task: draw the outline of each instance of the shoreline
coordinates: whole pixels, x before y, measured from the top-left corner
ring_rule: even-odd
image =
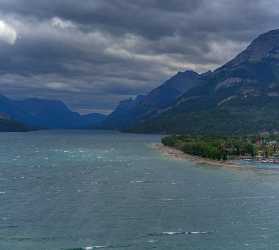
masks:
[[[179,161],[187,160],[200,165],[208,165],[214,167],[230,168],[235,169],[241,169],[245,170],[253,168],[256,168],[250,165],[245,165],[245,167],[243,167],[243,165],[230,161],[221,161],[213,160],[192,155],[184,153],[184,152],[174,148],[166,146],[160,143],[156,143],[158,144],[153,144],[152,147],[153,148],[157,150],[163,155],[173,160],[181,160]]]

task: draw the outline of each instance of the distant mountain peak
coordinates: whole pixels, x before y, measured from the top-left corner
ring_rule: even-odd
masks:
[[[176,75],[182,75],[180,74],[191,76],[191,75],[194,76],[200,75],[198,73],[192,70],[187,70],[183,71],[178,71]]]
[[[232,60],[223,66],[222,69],[228,67],[233,67],[241,64],[246,62],[251,63],[257,63],[265,59],[270,58],[268,59],[275,58],[279,58],[279,29],[275,29],[260,35],[250,43],[250,44],[245,50]]]

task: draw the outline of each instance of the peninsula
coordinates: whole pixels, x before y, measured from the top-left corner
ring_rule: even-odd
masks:
[[[217,161],[243,160],[254,160],[265,163],[279,163],[279,134],[272,134],[266,133],[261,135],[251,136],[209,136],[173,135],[162,138],[162,144],[168,147],[179,151],[191,156]]]

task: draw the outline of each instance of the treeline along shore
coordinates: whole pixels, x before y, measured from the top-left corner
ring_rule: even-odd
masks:
[[[175,135],[169,136],[162,138],[162,144],[169,147],[177,149],[187,154],[204,158],[221,161],[233,160],[240,159],[244,159],[248,160],[253,159],[261,161],[269,160],[275,163],[279,163],[279,134],[268,134],[264,134],[252,136],[241,136],[237,137],[231,136],[204,136],[182,135]]]

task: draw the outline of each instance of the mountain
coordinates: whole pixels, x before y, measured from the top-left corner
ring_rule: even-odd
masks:
[[[28,99],[20,101],[12,100],[4,96],[0,96],[0,113],[8,115],[12,119],[24,124],[31,128],[63,129],[78,128],[85,128],[93,126],[98,125],[105,119],[106,115],[97,114],[81,115],[78,113],[71,111],[63,102],[55,100],[48,100],[33,98]]]
[[[0,132],[23,132],[28,131],[28,128],[24,125],[20,123],[13,120],[12,120],[4,114],[0,114]]]
[[[157,110],[156,115],[138,121],[128,128],[129,131],[138,132],[184,133],[213,134],[241,134],[254,133],[264,131],[279,131],[279,30],[273,30],[258,37],[241,53],[232,60],[216,70],[199,76],[199,80],[204,83],[193,87],[187,91],[166,108]]]
[[[152,90],[149,94],[145,95],[139,95],[134,99],[130,99],[122,101],[112,113],[106,119],[103,124],[103,128],[110,129],[119,129],[121,130],[130,128],[136,124],[141,121],[157,115],[157,112],[171,105],[182,95],[192,88],[203,84],[203,81],[198,73],[191,71],[187,71],[183,72],[179,72],[156,89]]]

